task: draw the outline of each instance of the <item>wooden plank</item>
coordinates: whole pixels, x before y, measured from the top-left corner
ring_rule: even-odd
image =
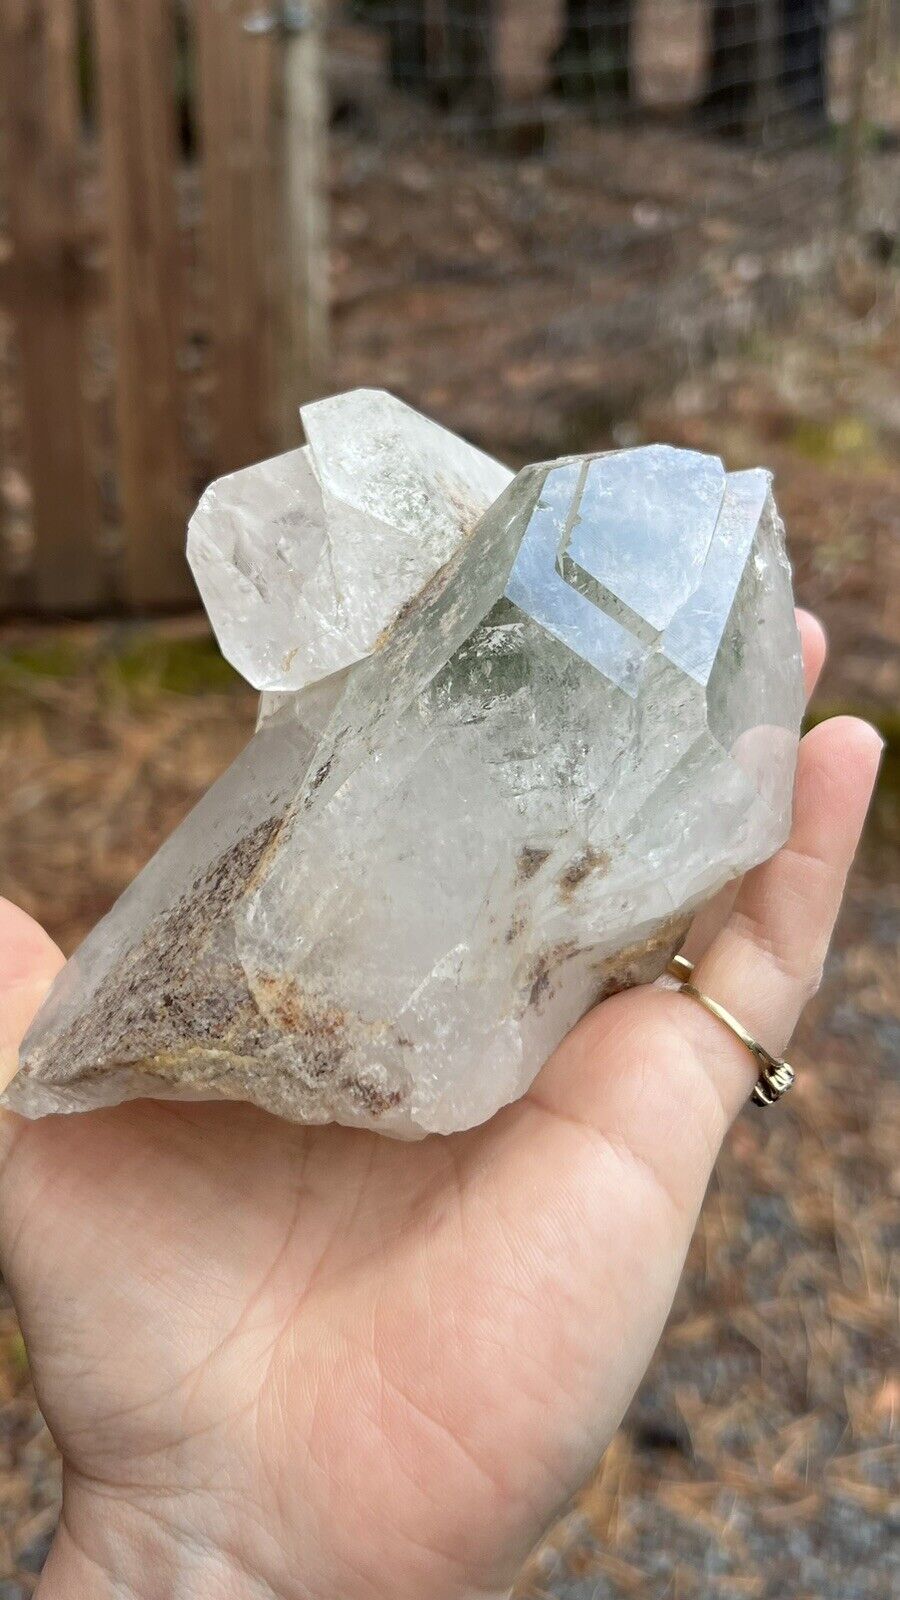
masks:
[[[184,556],[185,519],[188,508],[188,476],[181,424],[181,387],[178,371],[178,342],[181,301],[176,196],[175,56],[172,9],[167,0],[92,0],[116,349],[118,449],[123,526],[125,599],[135,608],[180,604],[196,597]]]
[[[275,253],[273,164],[275,131],[273,113],[277,38],[274,32],[251,34],[245,28],[249,8],[246,0],[195,0],[199,123],[202,163],[202,185],[211,294],[215,439],[214,462],[216,472],[232,470],[272,453],[276,446],[276,416],[274,371]]]
[[[42,609],[67,612],[93,608],[103,599],[103,579],[97,539],[99,517],[97,491],[90,471],[84,384],[85,273],[80,260],[79,154],[80,118],[77,89],[77,22],[75,0],[4,0],[0,10],[0,71],[5,109],[7,188],[12,255],[5,288],[14,317],[27,473],[31,492],[34,553],[30,587],[35,604]]]
[[[282,149],[284,237],[284,353],[281,375],[280,433],[285,449],[297,444],[299,436],[297,406],[324,393],[327,383],[329,352],[329,288],[326,185],[327,129],[322,37],[325,20],[324,0],[311,0],[306,9],[307,25],[283,30],[283,130]]]

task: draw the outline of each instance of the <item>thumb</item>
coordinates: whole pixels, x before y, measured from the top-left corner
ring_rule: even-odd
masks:
[[[7,900],[0,899],[0,1092],[6,1088],[18,1069],[20,1044],[32,1019],[64,961],[61,951],[33,918]]]

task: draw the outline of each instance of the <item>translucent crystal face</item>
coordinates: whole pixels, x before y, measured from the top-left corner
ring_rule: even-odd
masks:
[[[547,468],[507,584],[506,595],[626,693],[636,689],[640,674],[664,631],[696,592],[726,498],[726,473],[718,459],[662,445],[564,462]],[[768,483],[765,473],[736,475],[729,493],[757,499],[756,521],[761,513]],[[710,630],[723,628],[740,569],[724,575],[712,598],[717,606]],[[753,535],[753,512],[748,503],[744,523],[749,538]]]
[[[37,1018],[7,1102],[29,1114],[81,1108],[139,1094],[242,1097],[300,1121],[341,1121],[404,1136],[470,1127],[525,1090],[558,1038],[596,998],[660,973],[700,901],[781,844],[787,830],[801,703],[800,659],[782,531],[765,471],[727,473],[717,459],[660,445],[508,471],[389,397],[362,390],[304,411],[309,447],[211,486],[191,527],[192,562],[223,647],[266,692],[256,737],[87,940]]]
[[[371,654],[403,603],[412,598],[467,537],[513,476],[506,468],[386,393],[360,389],[302,409],[308,446],[219,479],[203,494],[189,527],[186,553],[224,654],[255,688],[279,690],[298,689]]]

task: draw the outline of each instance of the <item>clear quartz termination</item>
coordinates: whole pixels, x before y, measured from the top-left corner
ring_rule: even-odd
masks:
[[[525,1091],[560,1036],[600,997],[661,973],[699,902],[778,847],[787,833],[801,709],[801,663],[783,535],[766,471],[726,472],[717,458],[661,445],[529,466],[516,475],[387,394],[362,389],[302,409],[307,446],[217,481],[205,492],[189,527],[188,555],[223,652],[263,694],[256,736],[95,929],[59,978],[31,1030],[5,1103],[29,1115],[76,1110],[138,1096],[245,1099],[297,1121],[356,1124],[404,1137],[474,1126]]]

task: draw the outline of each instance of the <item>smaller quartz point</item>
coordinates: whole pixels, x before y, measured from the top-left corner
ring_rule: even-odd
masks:
[[[659,445],[529,466],[516,475],[389,395],[361,389],[302,409],[307,445],[211,484],[189,525],[188,556],[223,652],[263,695],[255,737],[90,935],[57,981],[30,1032],[4,1103],[32,1117],[142,1097],[243,1099],[303,1123],[341,1122],[407,1138],[471,1127],[523,1093],[564,1032],[599,998],[661,974],[699,903],[782,844],[787,832],[803,694],[800,655],[783,534],[766,471],[726,472],[718,458]]]
[[[358,390],[302,408],[308,445],[215,481],[203,494],[188,528],[188,558],[224,655],[253,686],[263,690],[296,690],[370,655],[402,606],[410,601],[466,539],[513,476],[506,468],[385,392]]]

